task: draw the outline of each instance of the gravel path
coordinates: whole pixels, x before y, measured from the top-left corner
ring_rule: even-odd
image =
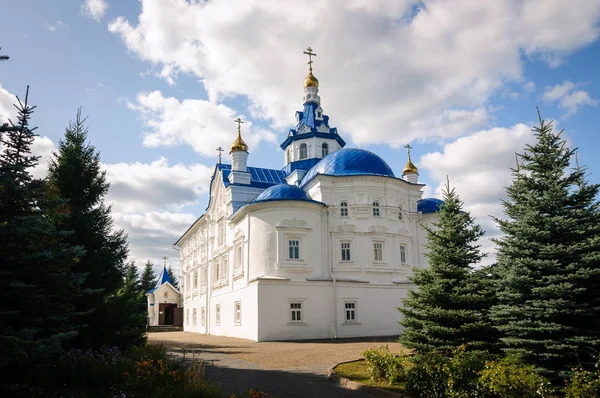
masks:
[[[238,393],[249,388],[265,391],[275,398],[300,397],[370,397],[368,393],[348,390],[328,380],[325,373],[328,368],[336,363],[360,358],[360,352],[367,348],[388,344],[391,351],[398,352],[402,349],[399,343],[391,341],[352,341],[348,340],[299,342],[266,342],[258,343],[243,339],[203,335],[185,332],[148,333],[148,341],[165,345],[172,353],[178,353],[185,348],[189,357],[191,350],[209,364],[206,368],[206,377],[220,385],[226,394]]]

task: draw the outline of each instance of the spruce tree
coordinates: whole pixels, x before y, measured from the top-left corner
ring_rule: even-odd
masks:
[[[74,301],[75,309],[83,315],[77,319],[83,328],[75,340],[75,346],[82,348],[94,348],[106,344],[111,334],[120,332],[115,324],[116,330],[107,329],[106,324],[115,316],[114,297],[122,286],[128,250],[125,233],[121,230],[114,230],[110,207],[106,206],[103,201],[110,187],[101,166],[100,157],[94,146],[86,142],[87,138],[87,127],[79,109],[77,113],[76,121],[69,124],[64,137],[59,143],[59,149],[49,164],[48,179],[57,190],[60,196],[68,201],[69,213],[59,226],[64,230],[75,232],[70,236],[71,244],[85,247],[86,253],[75,266],[75,272],[85,274],[86,278],[83,285],[87,295]]]
[[[411,279],[418,289],[409,291],[403,307],[398,310],[404,315],[400,323],[404,327],[399,341],[407,347],[422,353],[436,350],[447,353],[464,344],[471,350],[492,350],[496,344],[496,332],[488,317],[493,298],[493,292],[484,272],[473,272],[473,266],[479,263],[484,256],[480,251],[477,241],[485,233],[471,216],[462,210],[463,204],[455,190],[447,183],[443,195],[444,202],[432,226],[424,226],[427,232],[427,256],[429,260],[429,269],[414,268],[414,275]]]
[[[174,271],[171,266],[170,264],[169,267],[167,269],[168,274],[170,279],[171,279],[171,283],[175,288],[179,289],[179,281]]]
[[[80,248],[67,244],[70,232],[58,232],[54,225],[67,211],[50,187],[41,180],[32,178],[31,172],[39,158],[30,154],[35,135],[29,125],[29,121],[35,107],[28,105],[28,89],[23,103],[17,98],[18,122],[0,125],[0,138],[4,148],[0,158],[0,312],[0,377],[4,379],[12,375],[11,383],[15,383],[29,371],[36,365],[44,362],[64,348],[65,342],[76,335],[75,327],[72,321],[73,309],[70,298],[78,292],[77,280],[71,271],[71,267],[84,252]]]
[[[495,219],[504,236],[496,241],[498,248],[498,305],[493,307],[492,316],[502,334],[502,341],[507,351],[520,351],[526,360],[534,364],[539,372],[557,381],[569,373],[570,369],[579,364],[591,368],[594,358],[600,351],[600,208],[597,200],[599,185],[586,183],[585,170],[580,168],[570,169],[575,151],[566,147],[566,140],[539,116],[540,125],[533,128],[537,142],[527,146],[521,156],[522,162],[513,172],[512,185],[507,188],[508,199],[503,203],[506,219]]]
[[[142,291],[145,293],[154,288],[157,282],[156,276],[154,272],[152,263],[149,259],[144,267],[144,270],[141,277],[141,283],[140,281]]]

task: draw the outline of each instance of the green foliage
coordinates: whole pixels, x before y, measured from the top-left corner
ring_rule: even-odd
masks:
[[[63,350],[66,341],[72,338],[76,333],[72,318],[71,296],[78,291],[78,280],[70,270],[84,252],[78,247],[67,243],[71,231],[57,231],[53,224],[66,215],[63,203],[49,186],[42,181],[32,177],[31,170],[37,164],[38,158],[30,154],[35,135],[29,125],[29,121],[35,107],[28,105],[28,89],[24,102],[18,101],[18,119],[16,124],[11,123],[0,126],[0,138],[4,148],[0,158],[0,252],[2,257],[0,271],[0,379],[10,378],[13,383],[23,376],[23,372],[37,362],[44,361]]]
[[[599,363],[594,371],[589,371],[579,367],[574,370],[570,379],[566,382],[566,386],[564,390],[565,398],[597,398],[600,394],[600,371],[598,368]]]
[[[415,349],[419,354],[436,350],[442,350],[448,353],[464,344],[469,344],[469,349],[480,350],[493,349],[497,342],[497,333],[488,317],[488,312],[494,302],[494,292],[485,273],[473,271],[472,266],[478,263],[484,256],[480,251],[477,241],[485,233],[469,214],[462,211],[463,203],[448,182],[443,193],[444,202],[433,227],[424,226],[428,233],[427,254],[430,267],[426,269],[416,268],[412,280],[418,289],[409,291],[403,307],[398,309],[404,316],[400,323],[403,327],[400,342],[407,347]]]
[[[139,341],[139,337],[144,333],[144,329],[139,329],[137,335],[129,327],[136,322],[127,318],[131,316],[118,294],[122,286],[125,275],[125,262],[128,252],[125,232],[114,230],[110,207],[106,206],[103,201],[109,187],[100,161],[100,157],[94,146],[87,143],[87,127],[79,109],[75,122],[71,122],[66,130],[64,139],[60,140],[58,153],[54,156],[49,165],[48,180],[57,190],[60,196],[68,201],[69,212],[58,225],[62,230],[75,232],[69,238],[71,244],[81,246],[87,251],[74,268],[74,272],[84,274],[85,278],[83,284],[86,294],[76,298],[72,303],[81,315],[77,320],[83,326],[74,342],[76,347],[85,348],[129,344]],[[125,335],[131,336],[132,340],[127,343]]]
[[[597,200],[600,185],[586,183],[585,171],[580,168],[570,169],[574,151],[566,147],[566,140],[540,117],[540,125],[534,128],[536,142],[526,148],[520,156],[522,163],[513,173],[512,185],[507,188],[508,200],[503,203],[506,219],[496,220],[504,236],[496,240],[498,251],[496,271],[498,275],[497,292],[498,304],[493,307],[491,316],[502,335],[502,341],[508,352],[519,351],[526,361],[534,365],[537,371],[558,383],[567,376],[579,364],[589,371],[594,365],[593,353],[600,351],[600,205]]]
[[[387,345],[376,348],[370,348],[362,352],[361,355],[365,358],[367,374],[371,380],[385,380],[390,384],[396,383],[405,377],[406,358],[403,356],[397,356],[391,353]]]
[[[222,397],[219,391],[202,380],[196,366],[185,367],[168,359],[165,348],[146,344],[124,352],[116,348],[103,348],[98,351],[73,349],[57,359],[53,365],[44,366],[30,376],[36,387],[32,388],[27,385],[15,385],[10,392],[11,396],[36,397],[56,396],[91,397],[154,396],[175,397]]]
[[[153,269],[153,265],[149,259],[144,267],[144,270],[141,277],[141,290],[145,293],[154,288],[157,282],[157,278],[155,274]]]
[[[467,350],[464,345],[453,351],[452,355],[447,356],[440,352],[431,352],[414,356],[411,360],[413,366],[409,366],[406,375],[406,387],[408,392],[424,398],[468,398],[487,397],[479,379],[479,374],[484,368],[487,360],[491,358],[490,354],[486,352]]]
[[[538,398],[548,397],[552,394],[553,390],[549,381],[541,375],[537,374],[533,366],[524,363],[519,355],[512,355],[502,358],[501,360],[488,362],[481,374],[480,382],[485,389],[493,396],[500,398]]]
[[[179,280],[176,275],[174,271],[170,265],[169,266],[167,269],[167,271],[172,283],[171,283],[175,288],[179,289]]]

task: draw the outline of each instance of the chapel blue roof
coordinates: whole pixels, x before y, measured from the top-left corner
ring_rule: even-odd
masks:
[[[441,207],[445,203],[441,200],[436,198],[425,198],[417,201],[417,210],[423,213],[423,214],[427,214],[439,212]]]
[[[278,184],[266,189],[256,197],[253,202],[273,201],[286,200],[312,201],[309,195],[303,190],[293,185],[283,184]]]
[[[301,187],[313,179],[317,174],[337,176],[366,175],[377,175],[382,176],[395,177],[394,173],[387,163],[377,155],[369,151],[355,148],[345,148],[330,154],[324,158],[307,172],[300,184]]]
[[[162,271],[158,278],[157,282],[154,288],[148,291],[147,293],[151,293],[153,292],[165,283],[168,282],[172,285],[173,283],[169,275],[166,267],[164,266]]]
[[[338,135],[337,128],[329,126],[329,116],[324,115],[318,120],[316,116],[316,112],[320,105],[314,102],[306,102],[304,105],[304,110],[296,112],[297,123],[296,124],[295,129],[290,129],[286,138],[280,146],[284,150],[292,141],[316,137],[318,138],[335,139],[342,148],[346,145],[346,142]],[[320,132],[319,127],[324,124],[327,128],[328,132]],[[297,132],[304,126],[308,127],[308,130],[305,130],[301,133]]]
[[[285,171],[281,170],[270,169],[254,167],[247,167],[247,169],[250,174],[251,179],[250,186],[260,188],[267,188],[275,184],[285,183],[285,179],[286,175]],[[228,177],[231,172],[231,165],[227,164],[217,164],[216,168],[222,171],[223,181],[225,187],[229,186],[230,184]]]

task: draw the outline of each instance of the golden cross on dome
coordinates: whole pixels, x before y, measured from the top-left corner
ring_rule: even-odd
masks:
[[[233,121],[237,123],[238,123],[238,133],[240,133],[241,125],[242,124],[244,123],[242,119],[241,121],[241,118],[238,117],[238,118]]]
[[[308,47],[306,51],[303,52],[303,53],[308,55],[309,57],[309,62],[308,60],[309,67],[312,71],[312,65],[313,61],[312,60],[312,56],[317,56],[317,54],[312,52],[312,51],[311,47]]]
[[[409,158],[410,158],[410,154],[412,147],[410,144],[407,144],[405,147],[407,150]]]
[[[216,150],[217,152],[218,150],[218,163],[221,164],[221,153],[224,152],[224,151],[220,145]]]

